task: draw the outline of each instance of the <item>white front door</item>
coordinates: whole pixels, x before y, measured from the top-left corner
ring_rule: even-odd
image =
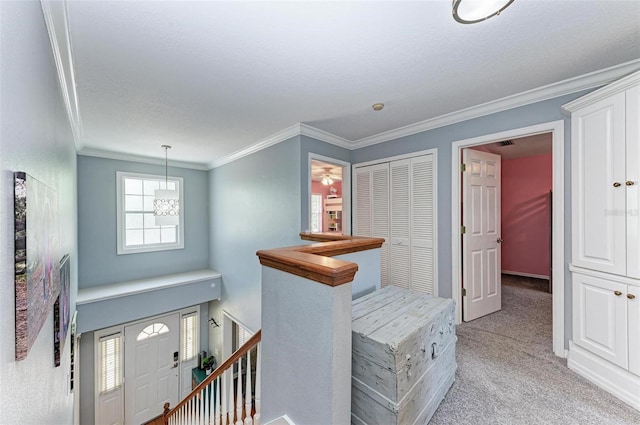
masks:
[[[501,159],[499,155],[468,149],[463,149],[463,159],[466,169],[463,173],[462,185],[463,201],[462,209],[464,232],[462,237],[463,273],[463,321],[470,321],[501,309],[501,228],[500,205]]]
[[[171,406],[175,406],[179,401],[179,314],[172,314],[141,323],[125,327],[125,425],[139,425],[159,415],[163,412],[164,403],[169,402]]]

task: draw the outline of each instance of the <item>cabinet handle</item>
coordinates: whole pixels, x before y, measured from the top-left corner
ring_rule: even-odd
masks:
[[[620,187],[621,185],[622,184],[618,182],[614,182],[613,185],[613,187]]]
[[[635,299],[635,295],[633,294],[627,294],[627,298],[630,299]]]
[[[617,290],[615,292],[614,290],[614,294],[617,296],[623,295],[622,294],[622,292]]]
[[[624,183],[628,186],[630,186],[634,185],[634,182],[632,181],[626,181],[626,183]]]

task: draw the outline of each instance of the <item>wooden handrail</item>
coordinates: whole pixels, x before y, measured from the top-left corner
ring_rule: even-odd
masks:
[[[168,418],[171,416],[189,401],[199,395],[201,391],[228,369],[232,367],[234,363],[248,352],[261,341],[261,330],[258,330],[248,341],[239,348],[227,359],[208,376],[195,388],[193,389],[191,393],[173,408],[166,412],[167,407],[165,404],[165,412],[164,416],[165,420],[165,424],[168,423]]]
[[[384,242],[384,238],[373,238],[325,233],[300,233],[301,239],[320,243],[267,250],[261,250],[257,252],[262,265],[277,269],[331,286],[338,286],[352,281],[358,268],[357,264],[351,262],[335,259],[330,257],[366,250],[380,248]]]

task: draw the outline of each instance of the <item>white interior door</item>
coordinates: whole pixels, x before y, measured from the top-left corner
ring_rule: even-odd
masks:
[[[500,198],[501,160],[499,155],[468,149],[463,149],[463,159],[466,169],[463,173],[462,185],[463,201],[462,209],[464,232],[462,238],[463,272],[463,321],[470,321],[501,309],[501,236]]]
[[[163,412],[164,403],[169,402],[171,406],[175,406],[179,401],[179,314],[176,313],[125,327],[125,425],[139,425],[159,415]]]

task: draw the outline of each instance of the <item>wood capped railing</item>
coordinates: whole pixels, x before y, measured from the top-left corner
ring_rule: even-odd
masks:
[[[169,409],[168,402],[165,406],[164,421],[165,425],[260,425],[260,403],[261,329],[237,350],[204,380],[183,400],[174,409]]]
[[[258,251],[257,254],[262,265],[277,269],[331,286],[337,286],[353,281],[358,265],[352,262],[335,259],[330,257],[356,252],[380,248],[384,242],[384,238],[374,238],[344,235],[332,233],[309,233],[305,232],[300,234],[301,239],[320,243]]]

